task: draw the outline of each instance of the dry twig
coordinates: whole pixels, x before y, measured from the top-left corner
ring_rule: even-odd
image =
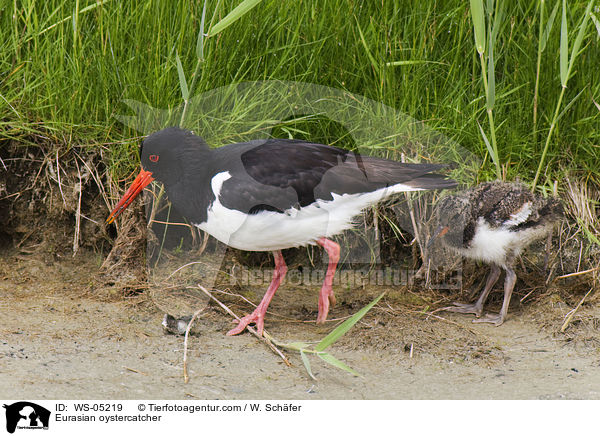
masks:
[[[75,217],[76,219],[74,234],[73,247],[73,256],[76,256],[79,246],[80,233],[81,223],[81,208],[82,196],[83,188],[82,177],[79,165],[76,158],[74,161],[76,165],[77,169],[78,177],[78,184],[76,185],[76,189],[78,192],[78,200]]]
[[[206,307],[198,310],[194,313],[187,326],[184,338],[184,350],[183,365],[184,383],[188,384],[189,378],[187,367],[187,363],[188,339],[192,326],[194,322],[197,318],[206,308]]]
[[[593,286],[584,296],[580,301],[575,308],[570,311],[567,315],[565,321],[562,326],[560,330],[562,333],[566,330],[572,319],[575,314],[584,301],[590,294],[593,290]]]
[[[124,366],[123,367],[124,369],[128,371],[129,371],[146,376],[148,375],[148,374],[138,370]]]
[[[600,266],[594,268],[586,270],[559,276],[554,279],[556,280],[571,277],[587,274],[591,272],[592,272],[596,271],[600,269]]]

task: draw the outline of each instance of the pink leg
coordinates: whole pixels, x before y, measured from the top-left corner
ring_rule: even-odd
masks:
[[[240,333],[251,323],[256,323],[256,328],[259,334],[262,335],[264,326],[264,319],[270,302],[285,276],[287,271],[287,267],[283,257],[281,251],[273,252],[275,260],[275,267],[272,280],[263,298],[260,303],[252,313],[243,317],[235,328],[229,331],[226,335],[235,335]]]
[[[332,287],[333,279],[340,256],[340,248],[339,244],[325,238],[321,238],[316,242],[327,251],[329,258],[329,263],[325,278],[319,295],[318,312],[317,323],[324,323],[327,317],[330,305],[334,306],[336,302],[335,296]]]

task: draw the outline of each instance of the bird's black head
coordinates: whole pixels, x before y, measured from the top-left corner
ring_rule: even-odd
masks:
[[[110,214],[107,220],[109,224],[143,191],[144,187],[154,180],[162,181],[168,193],[187,177],[191,176],[187,172],[201,168],[207,157],[209,150],[203,139],[186,130],[174,127],[170,127],[152,134],[141,143],[140,150],[140,158],[142,169],[127,191]]]
[[[186,162],[190,162],[198,154],[207,149],[207,146],[203,139],[195,135],[190,131],[175,127],[170,127],[154,133],[147,137],[142,143],[140,147],[140,161],[143,169],[152,173],[153,178],[162,182],[167,186],[173,186],[181,179],[185,172]]]

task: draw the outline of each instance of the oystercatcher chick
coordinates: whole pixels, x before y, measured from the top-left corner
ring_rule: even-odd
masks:
[[[491,264],[491,269],[484,288],[477,302],[473,304],[466,304],[455,302],[453,306],[443,309],[461,313],[473,313],[478,317],[473,322],[485,322],[500,326],[506,318],[511,297],[517,277],[514,268],[514,262],[523,249],[536,240],[544,237],[551,233],[555,224],[563,215],[561,203],[555,198],[546,198],[532,194],[525,185],[517,183],[489,182],[481,184],[460,194],[444,197],[437,206],[438,227],[432,238],[441,237],[444,243],[464,256]],[[500,313],[481,316],[488,295],[500,276],[501,268],[505,270],[504,299]]]
[[[328,267],[319,297],[317,323],[325,322],[330,305],[335,304],[332,282],[340,255],[340,246],[329,238],[352,227],[354,217],[365,208],[398,192],[450,188],[456,185],[454,181],[433,172],[444,166],[436,164],[409,164],[373,157],[363,156],[335,147],[298,140],[271,139],[232,144],[211,150],[202,138],[180,128],[167,128],[151,135],[143,141],[140,151],[142,169],[139,174],[107,219],[110,224],[149,183],[155,180],[161,181],[173,206],[193,224],[227,245],[245,251],[272,251],[275,259],[275,268],[272,280],[262,300],[253,313],[242,318],[229,335],[239,334],[252,322],[261,334],[268,305],[285,276],[287,269],[281,249],[318,244],[327,251],[329,258]]]

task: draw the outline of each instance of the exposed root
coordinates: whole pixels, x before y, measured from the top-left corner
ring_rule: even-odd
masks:
[[[102,264],[98,278],[98,284],[102,287],[113,288],[113,293],[122,290],[132,292],[139,291],[147,287],[146,248],[146,237],[148,233],[141,208],[139,204],[122,213],[119,220],[117,237],[109,254]]]

